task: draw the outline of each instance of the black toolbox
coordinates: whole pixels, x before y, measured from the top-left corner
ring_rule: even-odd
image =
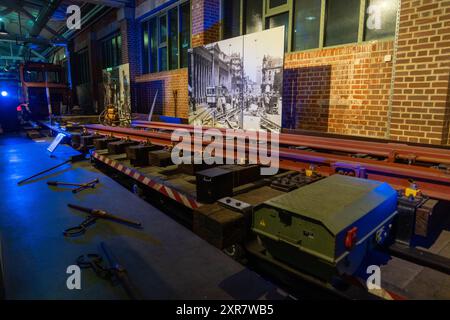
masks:
[[[224,169],[217,167],[198,172],[196,175],[196,184],[197,200],[201,202],[208,203],[212,203],[219,199],[224,197],[231,196],[233,192],[233,172],[229,170]]]
[[[126,150],[127,157],[130,161],[130,163],[134,166],[138,166],[140,167],[149,165],[149,155],[148,155],[150,151],[154,151],[160,149],[161,147],[154,145],[146,145],[138,144],[140,145],[135,145],[127,147]]]
[[[149,165],[153,166],[164,167],[168,166],[173,164],[171,157],[171,152],[170,152],[166,150],[157,150],[155,151],[151,151],[148,153],[148,157]]]
[[[108,137],[104,138],[96,139],[94,141],[94,146],[97,150],[101,150],[109,148],[108,147],[108,143],[119,141],[120,139],[112,137]]]
[[[261,174],[259,165],[224,165],[219,168],[231,171],[233,174],[233,187],[238,187],[255,181],[259,179]]]
[[[178,171],[185,174],[191,175],[195,175],[200,171],[206,170],[217,166],[214,162],[214,158],[204,159],[202,157],[202,163],[198,164],[193,163],[195,159],[192,159],[192,163],[182,164],[178,165]],[[206,164],[205,160],[212,163],[213,164]]]
[[[137,143],[137,142],[126,140],[119,140],[121,141],[117,141],[108,143],[108,153],[111,154],[115,155],[116,154],[121,154],[125,153],[126,148],[130,146],[138,144]]]
[[[98,139],[102,137],[98,135],[82,135],[80,138],[80,142],[81,146],[86,147],[93,147],[94,145],[94,139]]]

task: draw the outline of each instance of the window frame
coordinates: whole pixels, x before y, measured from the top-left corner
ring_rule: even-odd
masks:
[[[169,33],[168,26],[168,11],[165,11],[165,12],[157,17],[157,31],[158,29],[157,41],[158,45],[157,50],[158,54],[157,65],[158,65],[157,72],[164,72],[169,70],[169,60],[170,58],[168,44],[168,37]],[[166,37],[165,41],[161,41],[161,20],[165,17]],[[164,48],[166,49],[166,70],[162,70],[161,59],[161,49],[165,49]]]
[[[294,42],[293,37],[294,37],[295,9],[295,0],[287,0],[287,4],[276,7],[271,9],[269,8],[270,0],[263,0],[263,13],[262,20],[263,30],[267,30],[266,25],[267,18],[284,13],[288,13],[289,18],[288,25],[288,34],[287,53],[303,52],[305,51],[318,50],[326,48],[333,48],[357,44],[360,44],[372,41],[381,41],[392,40],[395,38],[395,34],[386,37],[382,37],[375,40],[365,40],[365,24],[367,16],[366,12],[367,2],[369,0],[360,0],[359,20],[358,29],[358,35],[357,42],[354,42],[329,46],[325,46],[326,6],[328,0],[321,0],[320,26],[319,35],[319,44],[317,48],[314,48],[302,50],[295,50],[293,47]],[[240,35],[244,35],[245,25],[245,0],[240,0]],[[221,31],[221,39],[224,39],[223,34],[223,28]],[[222,21],[224,18],[222,15],[221,17]]]
[[[175,3],[139,21],[140,27],[141,28],[140,39],[141,45],[143,46],[142,28],[147,24],[147,31],[149,35],[149,53],[147,58],[149,61],[148,65],[149,65],[147,72],[144,72],[144,64],[142,60],[141,70],[142,74],[148,74],[164,72],[181,69],[186,67],[181,67],[181,47],[182,15],[182,8],[185,4],[189,6],[189,17],[190,21],[189,26],[189,47],[192,48],[192,9],[190,0],[183,0]],[[170,63],[169,36],[170,38],[170,19],[169,12],[176,8],[177,10],[177,37],[178,47],[177,68],[171,68]],[[152,20],[156,21],[157,27],[157,63],[156,70],[152,72],[151,51],[151,33],[150,26]],[[165,16],[166,18],[166,28],[167,32],[166,37],[166,41],[160,43],[160,19]],[[166,70],[161,70],[160,57],[160,49],[166,47],[166,56],[167,66]],[[143,54],[141,59],[144,59]]]
[[[89,49],[90,48],[86,47],[82,49],[75,52],[75,60],[78,67],[77,69],[76,76],[75,80],[76,86],[86,85],[91,83],[90,64],[89,53]]]
[[[100,39],[101,46],[102,64],[102,69],[113,68],[122,65],[122,38],[121,40],[122,35],[120,30],[116,30],[116,31],[107,36]],[[106,65],[109,59],[112,65]],[[120,36],[120,45],[118,40]],[[108,48],[112,50],[108,50]]]

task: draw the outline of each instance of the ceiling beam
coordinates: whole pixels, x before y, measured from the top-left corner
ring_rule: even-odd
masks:
[[[0,60],[12,60],[16,61],[20,60],[24,60],[24,57],[22,56],[0,56]]]
[[[42,60],[47,61],[47,58],[42,55],[36,51],[32,49],[30,49],[32,54],[41,59]]]
[[[3,11],[0,12],[0,17],[1,17],[5,16],[14,11],[14,9],[8,7],[8,8],[3,10]]]
[[[45,39],[39,39],[34,37],[30,37],[14,35],[0,35],[0,44],[3,40],[3,42],[13,42],[28,43],[32,43],[40,45],[48,46],[52,46],[60,44],[65,44],[65,42],[63,41],[52,41]]]
[[[38,36],[42,30],[43,28],[48,22],[61,3],[63,1],[61,0],[54,0],[49,2],[47,6],[43,7],[39,13],[31,30],[30,33],[31,36]]]
[[[32,20],[34,25],[36,24],[36,17],[27,10],[23,8],[24,1],[1,0],[5,3],[5,5],[10,8],[14,10],[12,11],[22,12],[28,19]],[[43,28],[44,28],[48,31],[55,36],[59,36],[59,34],[54,30],[48,26],[44,25]]]
[[[84,0],[85,3],[89,3],[99,5],[105,5],[103,6],[118,8],[126,6],[130,4],[130,1],[128,0]]]

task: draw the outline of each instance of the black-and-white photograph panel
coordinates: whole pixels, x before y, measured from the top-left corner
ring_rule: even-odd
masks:
[[[189,123],[195,125],[235,129],[280,131],[281,127],[284,50],[284,27],[272,29],[226,40],[191,49],[189,72],[190,77],[189,94],[190,100]]]

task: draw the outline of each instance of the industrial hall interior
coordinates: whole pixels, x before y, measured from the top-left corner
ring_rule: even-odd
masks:
[[[433,0],[0,0],[0,300],[100,300],[199,301],[197,307],[182,304],[178,314],[218,314],[222,311],[199,306],[225,300],[231,314],[262,314],[276,314],[284,306],[311,300],[450,300],[450,1]]]

